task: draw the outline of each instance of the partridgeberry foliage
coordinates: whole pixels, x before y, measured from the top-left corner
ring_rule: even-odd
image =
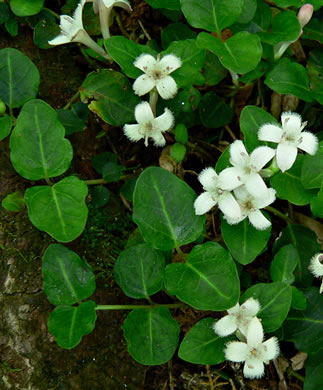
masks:
[[[72,100],[62,109],[55,109],[37,97],[40,78],[37,68],[27,56],[14,48],[0,49],[0,138],[10,137],[10,160],[18,174],[37,185],[26,184],[25,191],[8,194],[2,202],[3,207],[12,212],[23,211],[26,205],[31,223],[58,241],[47,248],[42,259],[43,289],[55,309],[49,314],[48,329],[62,348],[74,348],[95,328],[97,310],[131,310],[122,326],[129,353],[138,362],[147,365],[161,365],[177,354],[184,361],[197,364],[212,365],[238,381],[240,369],[234,363],[240,363],[243,376],[250,379],[265,377],[268,364],[275,362],[270,373],[281,381],[290,372],[300,379],[287,362],[288,373],[279,368],[278,359],[290,359],[290,341],[297,350],[307,353],[304,384],[305,390],[317,390],[322,384],[321,376],[323,345],[323,283],[318,287],[323,276],[322,244],[323,191],[322,90],[322,33],[319,14],[323,1],[313,1],[309,5],[299,1],[236,0],[230,3],[217,0],[148,0],[139,5],[160,9],[161,34],[151,36],[135,12],[139,2],[100,0],[74,2],[74,15],[58,14],[43,7],[45,1],[39,0],[21,8],[12,0],[9,5],[0,2],[0,14],[8,32],[14,36],[21,17],[26,19],[34,29],[34,43],[43,49],[70,43],[78,43],[83,55],[96,70],[88,73]],[[136,239],[126,245],[113,266],[116,282],[128,297],[143,301],[130,305],[111,305],[107,302],[94,302],[95,276],[91,266],[63,244],[74,240],[82,234],[88,218],[88,186],[100,185],[92,200],[101,208],[109,201],[108,183],[123,181],[131,188],[126,199],[136,226]],[[129,144],[129,161],[134,153],[154,156],[157,150],[161,158],[150,166],[128,167],[119,164],[117,154],[108,151],[93,158],[93,166],[100,178],[85,181],[69,169],[73,160],[73,146],[67,136],[84,128],[89,110],[107,124],[118,129],[121,143]],[[182,338],[177,313],[188,309],[203,312]],[[124,11],[139,29],[128,32],[120,18]],[[91,16],[91,26],[84,21],[85,9]],[[93,27],[102,33],[102,38],[88,32]],[[134,171],[128,182],[125,169]],[[119,32],[123,35],[112,35],[110,29]],[[40,26],[44,19],[50,28]],[[24,78],[20,78],[20,69],[24,69]]]

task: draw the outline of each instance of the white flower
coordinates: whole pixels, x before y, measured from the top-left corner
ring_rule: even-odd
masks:
[[[130,4],[127,0],[86,0],[89,2],[93,2],[93,8],[95,13],[98,14],[99,12],[101,31],[104,39],[108,39],[110,37],[109,24],[109,20],[111,11],[113,7],[120,7],[124,9],[129,12],[133,11]]]
[[[318,278],[322,278],[323,276],[323,253],[318,253],[312,257],[310,261],[310,264],[309,269],[313,274],[314,276]],[[320,293],[322,293],[323,291],[323,279],[321,285],[320,289]]]
[[[226,182],[222,180],[222,175],[217,175],[216,171],[212,168],[206,168],[199,175],[198,179],[202,185],[205,192],[198,196],[194,203],[194,206],[196,215],[200,215],[204,214],[217,204],[220,210],[226,215],[232,218],[237,218],[241,217],[241,213],[239,205],[233,196],[229,191],[221,189],[225,183],[226,187],[230,187],[230,183],[226,183]],[[235,184],[233,182],[233,187]]]
[[[224,350],[226,359],[235,362],[245,362],[243,370],[243,373],[246,378],[261,378],[264,374],[264,363],[268,364],[270,360],[275,359],[279,354],[279,347],[277,338],[273,337],[264,342],[263,343],[264,336],[262,324],[258,318],[254,317],[250,323],[247,332],[247,343],[234,341],[227,344],[225,351]]]
[[[229,224],[236,224],[248,217],[250,222],[256,229],[260,230],[264,230],[268,228],[271,224],[269,220],[261,213],[260,209],[264,208],[275,201],[275,190],[271,188],[267,189],[265,196],[261,197],[255,197],[249,193],[245,186],[240,187],[235,189],[234,194],[240,206],[241,212],[241,217],[236,219],[228,218],[225,214],[224,216]]]
[[[124,126],[124,132],[127,137],[132,141],[138,141],[144,138],[145,140],[145,145],[148,146],[148,137],[153,138],[155,146],[164,146],[166,142],[162,134],[164,132],[170,129],[174,122],[174,118],[170,110],[166,108],[164,113],[160,116],[156,118],[154,116],[151,108],[148,102],[142,102],[135,107],[135,117],[138,124],[128,124]]]
[[[229,178],[236,181],[237,185],[233,188],[236,188],[244,184],[249,192],[256,197],[261,197],[265,196],[268,189],[264,181],[259,174],[260,170],[275,156],[275,150],[265,146],[261,146],[255,149],[249,157],[242,141],[238,140],[230,144],[230,163],[234,166],[225,169],[221,172],[227,179],[229,182]]]
[[[276,156],[277,164],[281,171],[283,172],[291,168],[295,161],[297,156],[297,147],[312,155],[316,154],[318,142],[316,137],[311,133],[306,131],[302,131],[305,126],[306,126],[307,122],[301,122],[301,117],[298,113],[284,112],[281,116],[282,128],[273,124],[265,124],[261,126],[258,132],[258,137],[260,140],[278,143],[278,146],[276,150]]]
[[[83,26],[82,17],[83,8],[85,4],[86,0],[81,0],[76,9],[74,13],[73,17],[66,15],[60,15],[60,24],[61,34],[47,43],[54,45],[59,45],[68,43],[73,42],[77,42],[82,43],[90,48],[99,54],[103,57],[107,58],[111,58],[89,35],[85,30]]]
[[[213,329],[219,336],[224,337],[234,333],[238,328],[245,337],[247,334],[247,330],[251,320],[256,316],[260,309],[259,301],[253,298],[248,298],[241,307],[238,302],[235,306],[228,310],[227,309],[228,314],[213,324]]]
[[[134,65],[145,73],[136,79],[133,85],[134,92],[140,96],[150,92],[155,86],[160,96],[164,99],[169,99],[175,96],[177,92],[177,86],[175,81],[169,74],[179,68],[182,64],[180,59],[176,56],[172,54],[168,54],[161,59],[155,59],[151,54],[142,54],[135,60]]]

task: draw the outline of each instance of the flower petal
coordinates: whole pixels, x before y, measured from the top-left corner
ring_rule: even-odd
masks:
[[[211,194],[209,192],[205,192],[198,196],[194,203],[195,213],[197,215],[202,215],[206,213],[213,207],[217,204],[217,201],[214,201]]]
[[[284,172],[292,167],[296,159],[297,155],[297,147],[295,146],[289,145],[285,143],[279,143],[277,149],[276,156],[277,164],[281,171]]]
[[[246,188],[245,185],[241,185],[243,186],[238,187],[235,189],[234,190],[234,194],[237,200],[244,202],[245,201],[249,199],[250,199],[250,194]]]
[[[262,343],[264,335],[262,325],[260,321],[257,317],[254,317],[250,322],[247,333],[247,345],[253,349],[255,348],[257,349]]]
[[[235,140],[230,146],[230,161],[232,165],[237,166],[242,168],[243,167],[248,164],[249,160],[249,157],[244,145],[242,141],[238,140]]]
[[[133,89],[136,95],[141,96],[147,93],[155,87],[155,83],[153,79],[149,76],[145,74],[143,74],[136,79],[133,85]]]
[[[154,117],[150,106],[148,102],[142,102],[135,107],[135,113],[134,113],[136,120],[139,124],[142,123],[146,123],[146,122],[154,120]]]
[[[152,55],[144,53],[137,57],[133,64],[134,66],[138,68],[144,72],[155,65],[157,61],[156,60]]]
[[[171,111],[167,108],[165,108],[165,110],[163,114],[156,118],[155,119],[154,121],[160,131],[163,132],[169,130],[173,125],[174,121],[174,117]]]
[[[247,299],[241,306],[241,310],[243,310],[245,316],[249,316],[254,317],[259,311],[261,306],[258,300],[251,297],[252,298]]]
[[[264,230],[271,226],[271,222],[258,210],[254,211],[253,211],[248,214],[248,218],[251,224],[258,230]]]
[[[137,124],[129,124],[131,125],[126,124],[123,129],[124,130],[124,134],[132,141],[138,141],[144,137],[143,135],[139,133],[139,125]]]
[[[266,193],[263,197],[255,198],[253,200],[253,204],[259,209],[265,208],[266,207],[275,201],[276,197],[276,191],[272,188],[268,188]]]
[[[272,124],[264,124],[259,128],[258,133],[258,138],[259,140],[273,142],[278,143],[280,142],[283,131],[281,128],[276,125]]]
[[[214,168],[209,167],[202,170],[198,177],[198,179],[202,185],[205,190],[210,192],[215,190],[217,187],[217,180],[218,176]]]
[[[150,136],[154,141],[154,145],[157,146],[164,146],[166,143],[166,141],[161,132],[155,132],[150,135]]]
[[[159,63],[164,71],[167,72],[168,75],[177,69],[182,66],[182,63],[180,59],[176,56],[172,54],[168,54],[161,59]]]
[[[228,313],[231,314],[238,314],[240,311],[240,305],[238,301],[237,304],[233,307],[227,310]]]
[[[278,339],[275,337],[271,337],[270,339],[266,341],[262,344],[263,352],[263,359],[265,362],[276,358],[279,354],[279,346]]]
[[[113,7],[120,7],[124,9],[129,12],[133,11],[132,10],[131,6],[129,2],[125,0],[103,0],[104,3],[107,8]]]
[[[166,76],[158,81],[156,85],[157,90],[160,96],[164,99],[170,99],[174,97],[176,95],[177,91],[177,85],[174,79],[170,76]]]
[[[323,255],[322,253],[318,253],[312,257],[310,261],[310,264],[309,269],[313,274],[315,277],[319,277],[323,276]]]
[[[65,34],[61,34],[59,35],[53,39],[47,42],[51,45],[59,45],[69,43],[71,42],[71,39]]]
[[[219,186],[221,189],[230,191],[242,185],[243,183],[241,176],[242,176],[242,170],[237,167],[229,167],[220,172],[219,177]]]
[[[261,378],[264,374],[264,366],[263,362],[258,360],[254,358],[255,359],[248,359],[244,365],[243,372],[244,377],[253,379],[254,378]]]
[[[233,341],[233,342],[228,343],[225,350],[224,351],[226,359],[231,361],[234,362],[241,362],[245,361],[247,357],[249,352],[249,348],[247,344],[242,342]]]
[[[224,194],[219,197],[218,204],[219,208],[223,213],[224,214],[230,218],[234,219],[238,219],[241,218],[241,211],[240,207],[238,203],[231,193],[227,192],[224,196]]]
[[[231,315],[227,315],[222,318],[216,322],[214,323],[213,328],[214,332],[220,336],[225,337],[233,333],[237,330],[237,319],[235,316]]]
[[[259,172],[274,156],[276,152],[275,150],[269,147],[265,146],[261,146],[259,147],[258,147],[251,153],[250,158],[250,163],[255,167],[257,172]]]
[[[284,112],[281,116],[281,120],[283,129],[287,134],[294,135],[300,134],[302,127],[302,120],[301,116],[297,113],[288,112]]]
[[[248,177],[245,182],[245,185],[248,191],[252,196],[257,197],[262,197],[266,195],[268,189],[264,181],[259,174],[255,173],[251,173]]]
[[[298,146],[298,148],[299,148],[312,155],[313,155],[316,153],[318,146],[318,141],[316,136],[310,132],[303,131],[301,134],[302,141],[301,142]]]

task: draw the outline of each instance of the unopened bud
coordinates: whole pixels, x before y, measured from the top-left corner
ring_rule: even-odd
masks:
[[[313,13],[313,5],[311,4],[306,4],[302,6],[299,11],[297,17],[302,28],[311,20]]]

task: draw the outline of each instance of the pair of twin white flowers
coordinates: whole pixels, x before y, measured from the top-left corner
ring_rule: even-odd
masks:
[[[196,200],[194,205],[196,214],[200,215],[204,214],[217,204],[229,224],[236,224],[248,217],[249,221],[256,229],[263,230],[269,227],[270,223],[260,210],[275,201],[275,190],[267,187],[261,176],[261,171],[269,161],[275,158],[278,168],[283,172],[291,168],[296,159],[298,148],[312,155],[316,153],[318,141],[316,137],[311,133],[303,130],[307,123],[302,123],[300,114],[286,112],[281,115],[282,127],[272,124],[265,124],[258,130],[258,138],[263,141],[278,143],[276,150],[266,146],[257,147],[249,156],[241,140],[233,142],[230,147],[230,163],[234,166],[225,169],[218,175],[213,168],[207,168],[200,173],[199,179],[205,191]]]
[[[235,362],[245,362],[243,370],[244,376],[248,378],[261,378],[264,374],[264,364],[268,364],[270,360],[277,358],[279,354],[279,347],[277,337],[272,337],[264,342],[264,332],[261,322],[256,316],[260,310],[260,306],[259,301],[253,298],[249,298],[240,306],[238,302],[234,307],[228,310],[228,314],[213,324],[213,329],[220,337],[225,337],[235,332],[241,341],[232,341],[227,344],[224,352],[226,359]]]

